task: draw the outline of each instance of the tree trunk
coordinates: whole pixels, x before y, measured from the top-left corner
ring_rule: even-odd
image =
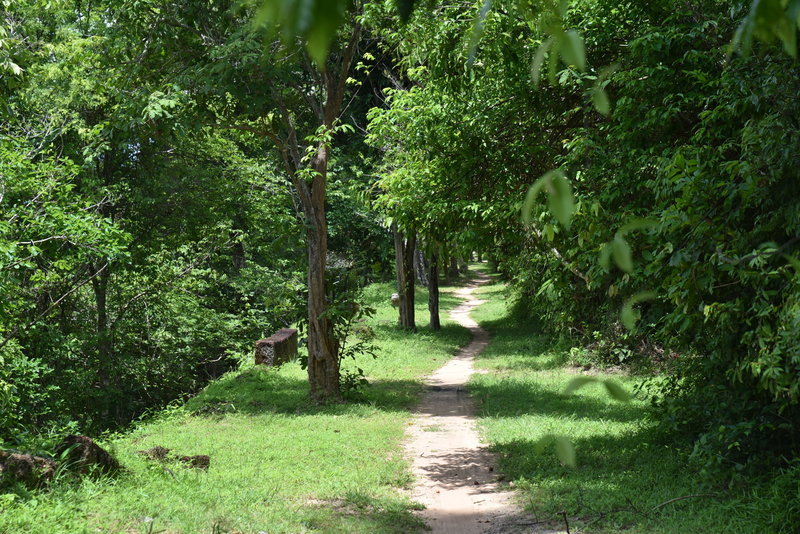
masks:
[[[310,189],[310,205],[304,207],[308,221],[307,238],[308,261],[308,372],[312,401],[319,403],[340,400],[338,344],[334,335],[332,322],[326,314],[328,307],[326,288],[327,226],[325,210],[326,180],[328,160],[328,149],[324,146],[320,146],[315,167],[317,172]]]
[[[459,256],[457,261],[458,265],[458,269],[461,274],[467,274],[468,270],[468,265],[466,261],[465,261],[463,257]]]
[[[329,305],[326,291],[327,225],[325,209],[327,173],[330,155],[329,140],[320,140],[312,164],[314,176],[310,184],[299,172],[306,164],[302,155],[305,149],[300,145],[294,120],[280,92],[275,91],[276,100],[289,135],[284,141],[272,132],[264,132],[279,148],[285,167],[298,195],[307,224],[308,276],[308,369],[311,399],[318,403],[341,401],[339,378],[339,343],[335,336],[333,323],[327,315]],[[359,40],[361,28],[357,21],[353,26],[348,42],[343,51],[337,74],[331,72],[329,64],[319,72],[317,91],[325,96],[324,104],[320,109],[311,103],[321,125],[331,134],[340,113],[349,71]]]
[[[428,268],[427,261],[421,249],[417,248],[414,254],[414,269],[417,282],[424,287],[428,287],[429,282],[428,279]]]
[[[399,309],[399,324],[402,329],[416,330],[414,303],[414,288],[415,284],[414,261],[414,253],[416,246],[415,232],[411,232],[406,238],[393,222],[392,229],[394,237],[398,294],[400,298]]]
[[[449,264],[448,271],[449,277],[453,280],[458,279],[459,275],[458,261],[455,255],[451,255],[449,259]]]
[[[109,422],[111,414],[111,407],[115,404],[112,388],[112,380],[111,373],[114,368],[113,355],[113,349],[108,325],[107,292],[110,273],[110,267],[103,268],[97,265],[90,265],[90,269],[96,272],[103,270],[91,280],[95,300],[96,314],[96,330],[98,357],[98,380],[103,399],[101,413],[105,423]]]
[[[439,260],[437,252],[433,252],[430,257],[428,264],[428,288],[429,294],[428,307],[430,315],[430,328],[433,330],[440,330],[441,327],[439,313]]]

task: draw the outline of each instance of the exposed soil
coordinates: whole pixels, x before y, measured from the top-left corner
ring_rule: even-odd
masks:
[[[55,454],[64,456],[71,470],[84,475],[92,473],[97,474],[111,474],[121,470],[121,465],[114,457],[88,437],[80,435],[68,435],[55,447]]]
[[[176,461],[182,462],[187,467],[208,470],[210,463],[210,457],[206,455],[184,456],[186,455],[170,455],[171,449],[160,446],[156,446],[150,449],[137,451],[139,454],[153,461],[164,463]]]
[[[480,273],[476,281],[457,291],[456,295],[466,301],[450,313],[451,317],[472,332],[473,341],[426,380],[429,390],[424,396],[408,432],[406,451],[413,461],[412,469],[416,479],[412,497],[426,506],[421,514],[433,533],[483,534],[490,533],[540,533],[557,532],[544,528],[513,503],[513,492],[501,487],[496,469],[496,458],[481,442],[475,423],[475,403],[464,388],[473,371],[474,357],[488,344],[489,334],[469,317],[470,311],[484,302],[471,296],[475,288],[490,281]]]
[[[42,457],[10,451],[0,450],[0,487],[4,482],[17,483],[21,483],[30,488],[34,488],[49,482],[54,477],[56,469],[56,463],[50,459]]]

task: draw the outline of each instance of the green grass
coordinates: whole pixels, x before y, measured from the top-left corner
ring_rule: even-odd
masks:
[[[76,483],[64,479],[49,491],[18,498],[0,495],[0,534],[40,534],[113,532],[163,534],[194,533],[420,533],[425,526],[412,512],[419,507],[406,496],[412,478],[401,445],[410,412],[422,388],[421,378],[439,366],[469,340],[467,331],[447,320],[446,311],[459,303],[451,288],[442,288],[443,330],[437,334],[427,330],[426,292],[417,292],[418,333],[401,332],[396,326],[396,312],[388,304],[393,287],[384,284],[368,287],[365,297],[379,311],[370,322],[376,333],[380,359],[357,362],[371,381],[360,402],[320,407],[309,403],[305,373],[294,363],[273,370],[248,366],[209,385],[200,395],[107,443],[124,464],[126,472],[114,479]],[[757,488],[748,494],[706,488],[675,447],[646,423],[649,406],[639,399],[626,404],[612,401],[598,386],[588,386],[571,396],[562,394],[566,383],[580,371],[569,366],[568,348],[536,333],[534,326],[509,317],[503,285],[497,283],[478,290],[489,301],[472,314],[493,336],[477,364],[490,372],[474,376],[469,386],[481,406],[480,423],[485,436],[500,456],[500,470],[518,491],[523,505],[539,520],[563,525],[559,512],[566,511],[572,532],[687,533],[723,532],[775,532],[752,518],[782,515],[782,511],[757,504],[783,501]],[[168,447],[180,455],[209,454],[212,464],[208,472],[148,461],[136,452],[156,446]],[[551,449],[537,455],[534,444],[545,434],[566,435],[577,448],[577,468],[562,467]],[[653,508],[679,496],[715,492],[717,498],[692,498]],[[638,379],[617,374],[612,376],[630,390]],[[797,488],[789,472],[778,497]]]
[[[379,311],[370,323],[377,335],[379,359],[358,361],[371,381],[360,402],[320,407],[309,403],[305,372],[295,363],[276,369],[249,367],[226,375],[185,404],[108,443],[126,469],[117,479],[71,483],[65,480],[50,490],[21,499],[0,498],[0,534],[36,534],[116,532],[135,533],[280,533],[325,532],[401,533],[421,531],[423,523],[411,512],[418,507],[400,490],[409,486],[412,478],[400,447],[412,408],[422,388],[421,378],[439,366],[470,338],[467,331],[446,319],[446,310],[458,303],[451,288],[442,288],[443,330],[434,334],[427,329],[427,295],[424,290],[417,293],[418,333],[401,332],[396,326],[396,312],[389,305],[392,286],[385,284],[368,287],[366,297]],[[160,464],[146,459],[136,452],[156,446],[166,447],[181,455],[208,454],[212,461],[208,472],[189,469],[174,463]]]
[[[687,465],[685,452],[677,451],[668,438],[656,434],[646,421],[649,405],[640,399],[624,404],[611,400],[600,386],[590,385],[569,396],[562,394],[566,384],[581,371],[569,366],[569,348],[536,333],[534,325],[520,323],[509,316],[503,285],[497,284],[479,290],[488,301],[472,314],[492,335],[489,347],[479,356],[478,366],[491,372],[474,376],[469,389],[480,401],[480,424],[485,437],[500,457],[500,468],[509,482],[519,490],[522,503],[537,519],[563,525],[559,512],[566,511],[573,532],[689,533],[732,532],[770,532],[747,517],[745,495],[705,487],[696,473]],[[535,444],[547,434],[566,436],[576,447],[578,467],[570,468],[560,465],[551,446],[537,455]],[[653,508],[673,498],[702,493],[718,493],[716,498],[692,498]],[[611,376],[630,390],[638,379],[618,374],[600,375],[601,379]]]

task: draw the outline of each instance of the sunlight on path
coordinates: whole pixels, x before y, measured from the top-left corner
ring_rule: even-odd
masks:
[[[413,461],[412,471],[417,479],[412,496],[427,507],[422,514],[433,533],[474,534],[492,532],[553,532],[533,529],[535,522],[523,516],[521,510],[512,504],[513,492],[501,490],[498,483],[494,455],[483,446],[475,426],[475,405],[464,386],[474,371],[473,360],[488,344],[489,334],[470,318],[469,312],[484,302],[471,297],[474,289],[488,282],[489,278],[479,272],[478,280],[455,292],[465,302],[451,312],[451,317],[472,332],[473,341],[427,379],[429,390],[424,396],[408,432],[406,450]]]

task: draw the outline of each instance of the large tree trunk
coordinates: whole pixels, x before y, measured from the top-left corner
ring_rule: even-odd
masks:
[[[401,328],[412,330],[416,329],[414,303],[415,280],[414,265],[414,253],[416,246],[415,232],[411,232],[406,238],[393,222],[392,229],[394,237],[398,294],[400,298],[399,309],[399,324]]]
[[[437,253],[433,252],[430,257],[428,264],[428,286],[429,296],[428,305],[430,316],[430,326],[432,330],[440,330],[439,303],[439,258]]]
[[[316,155],[312,162],[314,177],[310,184],[299,171],[306,166],[303,154],[306,148],[301,146],[293,117],[280,92],[276,90],[275,97],[288,133],[285,140],[268,131],[262,132],[274,141],[281,153],[285,167],[298,195],[307,224],[308,274],[308,374],[312,400],[318,403],[341,401],[339,378],[339,344],[335,336],[333,323],[327,315],[329,305],[326,288],[327,228],[325,209],[327,173],[330,155],[329,139],[318,141]],[[355,22],[348,42],[343,51],[337,75],[330,70],[328,65],[315,76],[321,84],[316,88],[319,94],[324,94],[324,105],[320,107],[311,98],[310,103],[320,121],[320,125],[332,132],[341,110],[347,78],[360,36],[360,24]]]
[[[328,308],[326,288],[327,230],[325,210],[325,184],[328,158],[326,147],[322,147],[318,156],[317,173],[311,188],[311,207],[305,211],[309,222],[307,233],[308,265],[308,372],[312,401],[323,402],[340,399],[338,344],[335,340],[332,323],[325,313]]]

